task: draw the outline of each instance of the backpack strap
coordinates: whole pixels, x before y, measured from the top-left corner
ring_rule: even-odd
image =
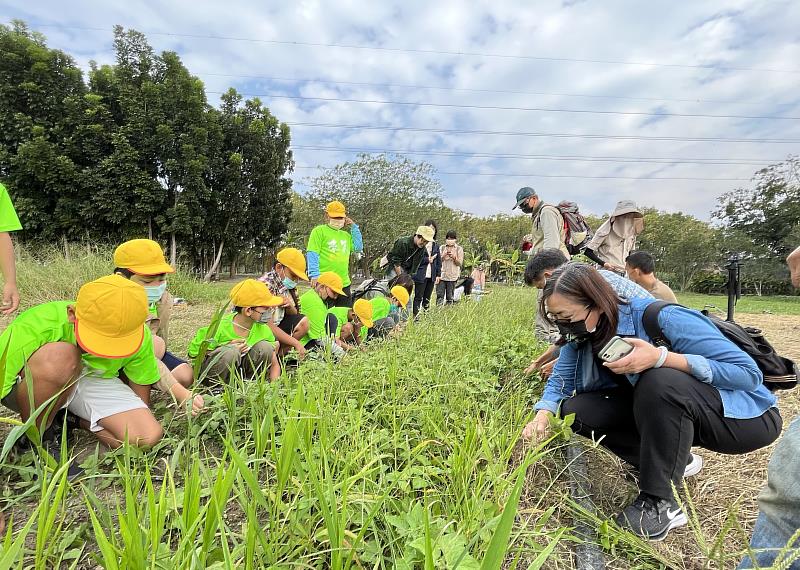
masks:
[[[671,348],[669,340],[664,337],[663,331],[658,321],[658,316],[661,310],[665,307],[678,304],[660,300],[657,300],[646,307],[642,317],[642,322],[644,330],[655,346]]]

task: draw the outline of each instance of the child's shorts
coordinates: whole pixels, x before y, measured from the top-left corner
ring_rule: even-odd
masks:
[[[179,366],[188,362],[178,357],[171,352],[167,351],[161,360],[167,367],[171,371],[175,370]]]
[[[89,429],[94,433],[103,429],[98,423],[102,419],[124,412],[148,407],[131,388],[118,378],[103,378],[93,375],[93,370],[85,368],[82,376],[77,382],[71,399],[67,407],[74,414],[90,423]]]

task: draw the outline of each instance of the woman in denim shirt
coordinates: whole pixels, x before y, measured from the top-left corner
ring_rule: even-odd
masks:
[[[543,311],[569,342],[562,348],[557,365],[548,380],[541,400],[535,406],[538,415],[523,431],[524,438],[546,434],[549,417],[560,411],[563,417],[574,412],[576,433],[595,439],[640,472],[640,495],[617,518],[617,523],[650,540],[662,540],[670,529],[687,523],[687,518],[673,498],[672,484],[678,485],[684,475],[691,473],[692,445],[728,454],[746,453],[770,444],[779,436],[782,424],[774,396],[763,386],[763,376],[753,360],[719,332],[712,322],[697,311],[671,305],[659,312],[658,321],[672,349],[653,347],[641,321],[644,311],[653,299],[621,300],[594,268],[582,263],[569,263],[558,269],[546,283],[541,300]],[[612,363],[603,363],[596,355],[615,334],[623,338],[635,347],[632,353]]]

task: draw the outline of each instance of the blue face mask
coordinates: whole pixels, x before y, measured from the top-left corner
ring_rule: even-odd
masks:
[[[297,284],[297,283],[288,277],[284,277],[282,281],[283,285],[288,289],[292,289],[296,288]]]
[[[392,304],[390,306],[390,313],[398,312],[399,308],[397,305]]]
[[[268,324],[272,320],[274,313],[274,309],[268,309],[262,312],[257,322],[264,324]]]
[[[146,286],[144,287],[146,291],[149,304],[155,303],[159,301],[165,293],[167,285],[166,281],[160,285],[156,286]]]

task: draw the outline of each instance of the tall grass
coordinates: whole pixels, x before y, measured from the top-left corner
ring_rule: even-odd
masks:
[[[70,246],[68,257],[64,248],[49,245],[24,247],[16,246],[17,256],[17,280],[21,295],[21,310],[49,301],[74,299],[80,287],[87,282],[109,274],[113,271],[113,247],[98,247],[90,244]],[[170,292],[176,297],[181,297],[191,302],[216,302],[226,297],[227,285],[205,283],[182,270],[168,277]]]

